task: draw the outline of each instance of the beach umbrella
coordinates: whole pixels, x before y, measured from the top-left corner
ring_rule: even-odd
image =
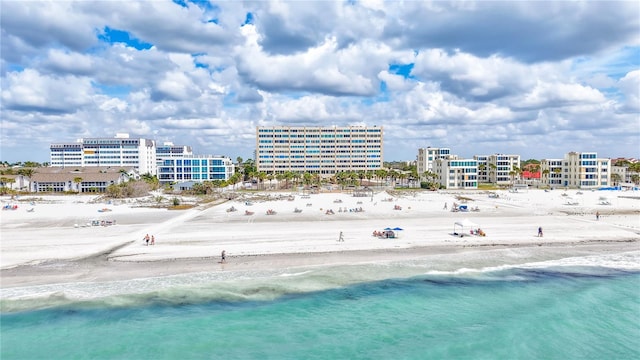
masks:
[[[402,231],[403,229],[399,227],[395,227],[394,229],[393,227],[393,230],[398,231]]]
[[[388,227],[383,230],[388,231],[394,230],[392,228]]]

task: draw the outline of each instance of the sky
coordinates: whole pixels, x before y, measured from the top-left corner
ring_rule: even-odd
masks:
[[[117,133],[193,147],[194,154],[253,158],[257,126],[384,126],[384,161],[415,161],[419,147],[445,147],[463,158],[479,154],[518,154],[524,159],[562,158],[568,151],[597,152],[599,157],[640,157],[640,2],[602,1],[275,1],[34,1],[0,0],[1,55],[0,72],[1,161],[49,161],[49,144],[93,137],[114,137]]]

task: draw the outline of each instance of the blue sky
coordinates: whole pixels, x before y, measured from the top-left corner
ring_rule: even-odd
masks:
[[[640,3],[633,1],[514,1],[396,2],[370,1],[158,1],[1,1],[0,115],[2,123],[0,161],[49,161],[49,144],[89,137],[111,137],[117,133],[192,146],[195,153],[250,158],[255,147],[255,127],[275,125],[305,126],[352,125],[385,126],[385,160],[414,160],[420,147],[447,147],[462,157],[497,153],[520,154],[524,159],[558,158],[570,151],[597,151],[601,157],[640,157]]]

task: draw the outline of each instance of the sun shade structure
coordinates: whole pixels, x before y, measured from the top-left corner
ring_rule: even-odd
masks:
[[[479,225],[467,219],[464,219],[460,221],[456,221],[454,224],[453,234],[456,235],[462,236],[467,233],[469,233],[469,230],[479,228]]]

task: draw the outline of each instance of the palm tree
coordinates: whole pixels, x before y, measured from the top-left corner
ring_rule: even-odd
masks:
[[[613,185],[616,186],[620,182],[621,178],[620,174],[616,173],[612,173],[611,176],[611,180],[613,181]]]
[[[214,192],[215,186],[216,185],[212,182],[214,181],[203,181],[202,186],[203,184],[203,190],[205,195],[208,195]]]
[[[492,179],[495,174],[497,169],[497,165],[493,163],[490,163],[489,166],[490,169],[489,174],[490,180],[489,178],[490,183]],[[496,182],[497,184],[497,179]]]
[[[307,172],[306,171],[303,175],[303,184],[307,186],[311,184],[312,180],[313,177],[312,177],[311,173]]]
[[[630,163],[628,167],[628,171],[632,173],[631,178],[632,182],[637,185],[639,181],[640,177],[640,162],[635,162],[637,163]]]
[[[354,171],[349,171],[347,181],[348,179],[348,185],[354,185],[358,183],[359,176],[358,172]]]
[[[250,175],[256,171],[256,169],[255,164],[253,160],[254,159],[247,159],[243,164],[242,169],[242,173],[244,176],[243,180],[248,180],[252,178],[254,176]]]
[[[435,188],[436,186],[436,182],[434,181],[438,178],[438,174],[428,170],[423,173],[423,174],[427,183],[428,183],[429,188]]]
[[[76,188],[78,193],[80,193],[81,192],[80,185],[81,184],[83,180],[82,177],[75,177],[73,180],[74,183],[76,183]]]
[[[479,164],[478,167],[479,172],[478,181],[480,177],[481,176],[486,179],[486,175],[485,171],[486,169],[486,165],[484,164]]]
[[[546,169],[542,171],[542,175],[546,182],[548,182],[548,176],[550,172],[549,169]]]
[[[228,180],[233,186],[234,191],[236,189],[236,185],[241,179],[241,174],[237,172],[235,172]]]
[[[413,166],[412,166],[410,170],[409,175],[408,173],[410,179],[415,182],[417,179],[419,183],[419,177],[417,172],[417,168]]]
[[[521,174],[522,170],[518,167],[514,165],[509,173],[510,176],[512,180],[512,187],[515,183],[515,178]]]
[[[7,193],[7,184],[12,184],[16,181],[12,178],[2,177],[0,179],[0,184],[2,191],[0,191],[1,194],[3,195]],[[11,186],[12,189],[12,185]]]
[[[265,172],[261,171],[257,173],[257,177],[260,184],[263,190],[264,190],[263,181],[267,178],[267,174]]]
[[[365,177],[368,181],[368,185],[372,184],[371,183],[371,180],[374,175],[375,177],[375,173],[373,171],[367,170],[365,173]]]
[[[35,172],[35,169],[33,168],[22,168],[17,171],[18,174],[28,178],[31,178]]]
[[[269,180],[270,190],[272,187],[272,182],[275,178],[275,176],[272,172],[272,174],[268,174],[267,177],[268,182]]]
[[[364,178],[366,177],[366,174],[364,170],[359,170],[357,173],[357,177],[359,178],[360,182],[360,187],[362,187],[362,183]]]
[[[289,189],[289,181],[293,179],[295,175],[292,171],[287,171],[284,173],[285,187],[287,189]]]
[[[293,172],[292,175],[294,182],[294,187],[297,187],[298,185],[298,184],[302,178],[302,174],[298,172]]]
[[[398,173],[398,179],[401,180],[401,187],[402,186],[406,186],[407,185],[405,180],[408,179],[408,174],[404,172],[400,172],[402,173]],[[405,184],[403,185],[402,183],[405,182]]]
[[[279,189],[281,188],[281,184],[280,184],[286,177],[284,173],[277,173],[279,174],[275,174],[275,177],[277,181],[278,179],[278,184],[277,188]]]
[[[395,170],[393,170],[393,169],[389,171],[388,175],[391,179],[393,186],[395,186],[395,182],[398,177],[399,173]]]
[[[336,183],[341,185],[342,187],[344,184],[345,180],[348,176],[347,172],[341,171],[340,171],[335,174],[335,181]]]
[[[255,180],[257,182],[258,173],[254,170],[250,171],[252,172],[245,172],[245,181],[246,180],[251,180],[252,182]],[[245,171],[247,170],[246,166],[245,168]]]

